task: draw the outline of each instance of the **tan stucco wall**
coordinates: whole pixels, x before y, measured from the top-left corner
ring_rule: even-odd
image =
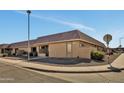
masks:
[[[27,52],[28,52],[28,48],[19,48],[19,50],[23,50]],[[30,47],[30,51],[31,53],[31,49]]]
[[[80,41],[76,41],[75,43],[74,41],[72,47],[73,45],[73,52],[72,50],[73,56],[73,57],[77,57],[86,58],[90,58],[90,54],[92,50],[94,50],[96,49],[88,44],[84,43],[83,42],[84,46],[82,47],[80,47]],[[81,41],[81,43],[82,43],[82,42]]]
[[[84,58],[89,58],[90,59],[91,58],[91,54],[92,48],[89,48],[85,47],[83,48],[79,48],[78,53],[79,57]]]
[[[67,42],[59,43],[49,44],[49,56],[52,57],[77,57],[86,58],[90,58],[90,54],[92,50],[96,50],[98,48],[88,45],[90,44],[85,44],[85,46],[84,47],[80,47],[80,41],[75,41],[71,42],[72,44],[72,53],[70,54],[67,53],[67,48],[66,50],[67,46],[66,48],[67,44],[66,46]]]
[[[61,42],[53,43],[48,44],[49,56],[50,57],[56,57],[61,58],[70,57],[77,58],[75,57],[86,58],[90,58],[90,55],[91,51],[96,50],[97,50],[97,46],[95,46],[95,45],[84,42],[77,40],[78,41],[73,41],[63,42],[59,43]],[[67,53],[67,43],[71,43],[72,45],[72,52],[71,53]],[[46,56],[46,54],[44,53],[40,53],[39,50],[39,46],[43,45],[42,44],[40,45],[36,45],[33,47],[37,46],[36,47],[38,54],[38,56]],[[23,50],[27,52],[28,52],[28,48],[18,48],[18,50]],[[13,48],[12,53],[15,53],[15,49],[14,50]],[[82,47],[79,45],[81,44],[85,45]],[[31,47],[30,50],[31,52]]]
[[[52,57],[66,57],[66,43],[64,42],[65,43],[61,43],[49,44],[49,56]]]
[[[63,42],[59,43],[61,42],[53,43],[49,43],[48,46],[49,53],[49,57],[56,57],[60,58],[71,57],[77,57],[86,58],[90,58],[90,55],[91,51],[96,50],[97,50],[97,46],[95,46],[95,45],[84,42],[77,40],[79,41],[73,41]],[[68,54],[67,51],[67,43],[70,42],[72,43],[72,53]],[[45,53],[40,53],[39,50],[39,46],[43,45],[44,44],[35,45],[37,46],[36,49],[37,47],[38,56],[45,56]],[[27,48],[19,48],[19,50],[23,50],[27,51]],[[80,45],[80,43],[83,43],[84,45],[82,48]]]
[[[95,45],[84,42],[80,41],[80,43],[83,43],[85,47],[89,48],[95,51],[96,49],[97,51],[97,47]]]
[[[78,53],[79,49],[79,41],[75,41],[73,42],[72,43],[72,57],[75,57],[79,56],[79,51]]]
[[[28,48],[18,48],[18,50],[22,50],[26,52],[28,52]],[[12,53],[15,53],[15,48],[13,48],[12,51]],[[31,49],[30,47],[30,51],[31,53]]]

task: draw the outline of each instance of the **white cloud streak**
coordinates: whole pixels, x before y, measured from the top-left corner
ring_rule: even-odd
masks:
[[[58,19],[57,19],[50,17],[46,17],[34,14],[31,14],[32,17],[37,18],[44,20],[52,21],[53,22],[61,24],[67,26],[71,27],[75,29],[80,29],[88,31],[95,31],[95,29],[91,27],[78,23],[71,22],[65,21]],[[26,14],[25,12],[21,11],[16,11],[17,13]]]

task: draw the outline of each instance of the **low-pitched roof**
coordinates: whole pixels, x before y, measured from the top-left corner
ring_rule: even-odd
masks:
[[[39,37],[38,38],[34,40],[30,40],[30,45],[33,45],[39,43],[49,43],[53,42],[62,41],[76,39],[80,39],[93,44],[98,46],[105,47],[105,45],[99,41],[89,36],[84,33],[79,31],[80,30],[73,30],[71,31],[60,33],[50,35]],[[14,48],[27,47],[28,45],[28,41],[21,41],[23,42],[19,42],[13,43],[8,46],[8,44],[4,44],[3,46],[0,46],[0,48],[3,47],[4,48],[5,47]]]
[[[95,44],[96,45],[104,47],[106,46],[101,42],[92,37],[89,36],[82,32],[78,31],[80,39],[82,39]]]
[[[21,48],[28,47],[28,41],[21,41],[23,42],[18,42],[10,44],[10,46],[8,47],[13,48]],[[35,42],[35,40],[30,40],[30,45],[33,45]]]
[[[36,43],[40,43],[51,42],[61,41],[75,39],[80,39],[84,40],[88,42],[90,42],[96,45],[103,47],[105,47],[105,45],[99,41],[89,36],[84,33],[79,31],[80,30],[72,30],[72,31],[60,33],[55,34],[46,36],[44,36],[37,38]]]
[[[9,44],[0,44],[0,48],[8,48]]]

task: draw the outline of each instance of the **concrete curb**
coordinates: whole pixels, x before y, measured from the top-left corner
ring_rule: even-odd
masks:
[[[40,66],[40,64],[33,63],[29,64],[31,63],[26,63],[19,61],[21,60],[16,61],[18,60],[9,60],[11,59],[7,60],[9,59],[0,58],[2,60],[5,62],[7,62],[7,63],[22,67],[23,68],[29,69],[33,70],[46,72],[55,73],[102,73],[109,72],[113,72],[113,70],[107,68],[108,66],[109,65],[102,66],[104,68],[101,68],[101,66],[92,67],[91,66],[88,70],[88,66],[86,70],[83,66],[83,70],[82,67],[80,67],[82,69],[80,70],[76,70],[78,69],[80,68],[78,67],[77,69],[76,68],[72,69],[66,69],[68,70],[64,69],[63,70],[63,66],[61,71],[60,67],[59,69],[55,68],[57,69],[54,69],[55,66],[48,66],[46,65]],[[124,68],[117,68],[120,70],[124,70]],[[67,68],[66,66],[65,68]],[[16,62],[13,62],[14,61]],[[50,69],[51,68],[53,69]],[[98,69],[100,70],[97,70]]]
[[[53,70],[41,69],[29,67],[23,67],[25,68],[33,70],[41,71],[45,72],[56,73],[101,73],[110,72],[114,72],[112,70],[108,69],[109,70],[105,70],[91,71],[59,71]],[[124,68],[120,69],[118,70],[124,70]]]

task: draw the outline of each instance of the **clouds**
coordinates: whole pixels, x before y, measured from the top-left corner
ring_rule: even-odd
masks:
[[[64,20],[60,18],[58,20],[55,16],[53,17],[52,17],[48,15],[49,16],[45,16],[38,14],[36,14],[35,12],[31,14],[32,18],[34,18],[38,19],[42,21],[43,20],[47,22],[50,22],[58,24],[62,27],[66,26],[67,27],[74,29],[78,29],[91,36],[102,42],[104,42],[103,40],[103,36],[106,34],[111,34],[113,37],[112,41],[110,43],[110,47],[115,47],[119,46],[119,38],[124,36],[123,31],[124,31],[123,24],[122,26],[123,20],[124,19],[119,17],[121,16],[108,16],[110,17],[106,16],[97,15],[97,14],[101,14],[99,12],[95,15],[94,16],[93,18],[92,15],[86,16],[79,16],[81,20],[86,20],[84,21],[90,24],[88,25],[92,25],[96,28],[95,29],[85,24],[77,23],[75,23],[73,19],[70,19],[74,17],[72,17],[67,20]],[[24,14],[26,17],[26,11],[15,11],[18,13]],[[123,42],[124,40],[122,40],[122,43],[124,47],[124,42]],[[79,17],[75,15],[74,18]],[[71,15],[72,14],[68,15],[71,16]],[[71,21],[68,21],[69,20]],[[121,22],[122,21],[122,24]]]
[[[42,15],[31,14],[32,17],[37,18],[42,20],[46,20],[56,23],[63,25],[68,26],[74,29],[80,29],[86,31],[95,31],[95,29],[91,27],[87,26],[83,24],[72,22],[67,21],[54,18],[50,17],[40,16]],[[26,14],[25,12],[21,11],[16,11],[17,13]]]

